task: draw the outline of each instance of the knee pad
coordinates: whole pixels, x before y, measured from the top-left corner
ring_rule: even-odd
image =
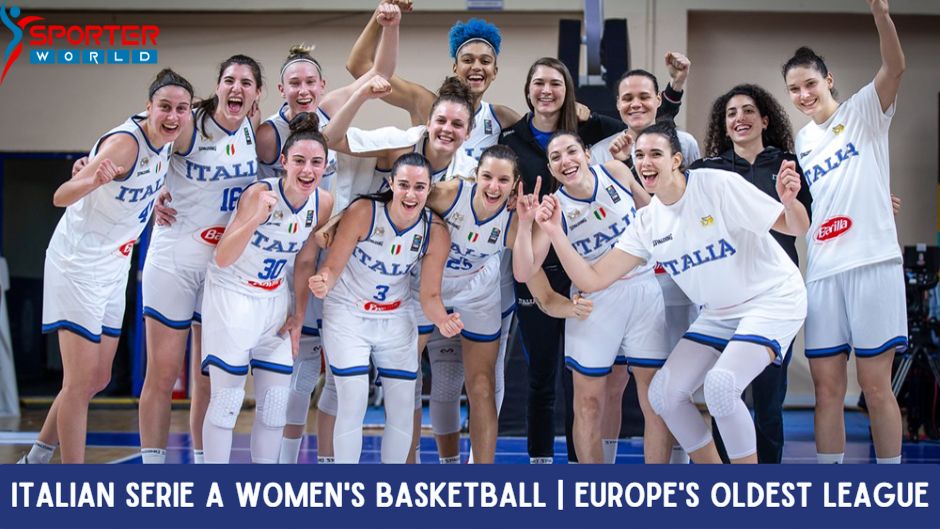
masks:
[[[648,391],[648,399],[651,407],[656,414],[662,416],[664,412],[668,412],[666,393],[669,381],[670,373],[668,367],[663,367],[656,373],[650,383]]]
[[[302,392],[292,389],[289,392],[289,396],[287,404],[286,419],[286,424],[295,425],[302,425],[306,424],[307,415],[310,407],[311,397],[310,393]]]
[[[290,394],[290,389],[286,386],[274,386],[266,388],[263,398],[263,406],[261,407],[259,419],[263,425],[269,428],[283,428],[286,423],[286,416],[287,406]]]
[[[464,380],[464,373],[462,364],[457,362],[439,361],[432,361],[431,400],[439,402],[459,401]]]
[[[327,367],[326,381],[321,391],[318,403],[318,410],[335,417],[337,414],[338,407],[335,381],[335,377],[329,372],[329,368]]]
[[[731,371],[723,369],[712,369],[706,375],[704,383],[704,394],[707,407],[711,415],[716,418],[725,417],[732,414],[740,398],[740,393],[736,388],[736,383],[735,374]]]
[[[210,422],[214,426],[225,429],[233,429],[236,423],[242,404],[246,392],[241,388],[234,388],[224,387],[213,391],[211,395],[206,417]]]
[[[423,375],[421,363],[419,361],[417,373],[417,377],[415,381],[414,398],[414,410],[422,409],[423,405],[422,399],[423,381]]]
[[[305,393],[309,396],[314,391],[320,375],[320,361],[318,357],[317,359],[299,359],[295,362],[291,379],[290,388],[296,391]]]

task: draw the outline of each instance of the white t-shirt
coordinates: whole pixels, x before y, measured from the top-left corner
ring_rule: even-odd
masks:
[[[829,120],[821,125],[811,122],[801,129],[796,138],[796,150],[813,198],[812,224],[807,234],[808,254],[806,281],[810,282],[861,266],[901,258],[895,222],[890,199],[890,169],[888,131],[895,109],[895,103],[884,113],[873,83],[869,83],[841,105]]]
[[[769,232],[784,207],[733,172],[713,169],[700,169],[689,172],[686,192],[675,204],[665,205],[655,195],[648,207],[640,209],[635,220],[621,236],[614,248],[646,260],[659,262],[693,303],[714,311],[726,312],[729,318],[740,312],[754,313],[747,307],[738,306],[784,282],[799,271]]]

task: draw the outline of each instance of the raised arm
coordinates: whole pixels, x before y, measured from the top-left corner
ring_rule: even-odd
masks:
[[[115,179],[123,178],[133,165],[138,153],[138,146],[136,140],[128,134],[118,133],[106,138],[99,147],[95,157],[73,174],[70,179],[57,188],[53,197],[53,204],[58,207],[66,207],[76,202],[99,187]]]
[[[776,191],[784,209],[773,226],[774,231],[794,236],[804,236],[810,227],[810,218],[806,207],[796,198],[802,186],[802,178],[796,170],[796,163],[790,159],[782,162],[776,180]]]
[[[358,76],[352,83],[330,92],[325,96],[319,106],[329,116],[333,116],[361,86],[377,75],[386,79],[392,78],[397,65],[399,41],[399,27],[401,16],[398,6],[390,3],[382,3],[376,11],[375,19],[381,27],[381,37],[379,42],[375,64],[362,75]]]
[[[299,343],[309,295],[310,291],[308,286],[309,278],[315,273],[316,263],[320,249],[316,241],[315,232],[328,222],[333,203],[332,195],[324,190],[319,190],[319,199],[318,218],[316,226],[295,258],[294,263],[293,281],[295,305],[293,310],[280,330],[278,334],[289,333],[292,347],[292,353],[295,357],[299,352]]]
[[[361,107],[367,100],[384,97],[390,93],[391,87],[388,81],[379,76],[374,76],[361,86],[350,96],[348,100],[332,118],[323,130],[323,134],[328,140],[328,147],[336,151],[357,156],[367,156],[374,157],[376,153],[351,153],[349,147],[346,134],[353,119]]]
[[[391,77],[390,82],[394,93],[386,99],[387,103],[405,110],[409,113],[413,126],[426,123],[430,112],[430,108],[436,96],[433,92],[418,84],[404,79],[396,75]],[[381,33],[381,27],[377,19],[381,8],[381,4],[376,10],[376,15],[371,18],[357,40],[349,54],[346,66],[348,71],[356,78],[363,76],[372,68],[376,59],[376,49]],[[394,3],[400,6],[405,13],[411,10],[411,2],[395,1]]]
[[[880,48],[882,63],[874,79],[875,90],[878,94],[883,112],[887,111],[896,99],[902,76],[906,67],[906,63],[895,25],[889,14],[888,0],[867,0],[875,21],[879,36]]]
[[[580,256],[568,240],[561,226],[561,208],[554,196],[548,194],[542,202],[536,215],[536,220],[543,232],[547,233],[565,271],[577,288],[583,292],[595,292],[606,288],[644,262],[641,258],[616,249],[609,251],[595,264],[591,265]]]
[[[362,199],[354,202],[345,210],[344,214],[337,227],[335,236],[325,261],[317,271],[307,282],[308,287],[316,297],[323,299],[333,287],[344,269],[359,241],[367,236],[366,230],[370,227],[374,204],[371,200]]]
[[[214,258],[217,265],[224,268],[231,265],[240,257],[258,226],[265,222],[278,200],[277,193],[263,184],[256,184],[248,187],[240,197],[233,221],[226,229],[216,248]]]
[[[462,330],[463,326],[458,313],[448,314],[442,300],[441,287],[444,265],[450,251],[450,235],[442,220],[437,215],[433,215],[429,236],[427,252],[422,259],[420,282],[420,300],[422,309],[427,318],[437,326],[443,336],[450,337],[455,336]]]
[[[609,172],[611,176],[632,193],[637,209],[644,207],[650,203],[650,196],[643,186],[637,181],[632,172],[624,163],[616,159],[608,161],[604,164],[604,168]],[[629,141],[618,138],[613,142],[616,143],[623,141]],[[630,138],[625,133],[621,138]],[[615,150],[612,143],[611,151]]]
[[[527,282],[541,265],[547,256],[551,244],[547,236],[540,229],[536,229],[534,222],[538,206],[538,196],[541,186],[541,177],[537,177],[534,192],[528,195],[523,194],[523,184],[519,181],[517,193],[516,211],[517,223],[514,240],[512,265],[515,279],[520,282]]]

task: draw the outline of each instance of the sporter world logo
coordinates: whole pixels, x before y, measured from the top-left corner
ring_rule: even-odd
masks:
[[[0,8],[0,22],[13,36],[4,51],[0,86],[23,51],[24,43],[29,46],[28,54],[30,64],[87,64],[91,65],[114,64],[157,64],[157,40],[160,30],[157,25],[90,24],[86,25],[67,25],[48,23],[45,18],[33,15],[25,15],[19,6],[2,4]]]

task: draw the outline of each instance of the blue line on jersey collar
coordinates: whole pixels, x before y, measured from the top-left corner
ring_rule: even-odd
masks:
[[[393,221],[390,216],[389,211],[389,204],[385,202],[383,210],[390,225],[397,236],[403,235],[412,229],[421,222],[423,215],[423,211],[418,217],[416,221],[410,226],[400,231],[398,229]]]
[[[145,114],[138,114],[131,116],[131,120],[137,127],[140,131],[149,149],[155,154],[162,154],[163,149],[166,148],[166,145],[170,145],[172,142],[165,144],[162,148],[158,149],[153,146],[150,141],[146,133],[138,121],[146,119]]]
[[[593,191],[592,195],[590,199],[583,199],[572,196],[565,191],[565,187],[563,186],[559,188],[560,192],[573,200],[590,204],[596,200],[597,192],[599,185],[598,181],[598,177],[592,165],[589,169],[594,177],[594,182]]]
[[[483,220],[479,219],[475,210],[473,203],[477,188],[477,184],[475,183],[471,186],[470,203],[470,208],[477,226],[483,225],[489,222],[495,218],[500,215],[505,208],[506,202],[503,203],[497,212],[490,217]]]
[[[286,176],[283,178],[278,178],[278,187],[280,194],[288,208],[294,214],[299,213],[306,205],[309,200],[309,196],[298,208],[295,209],[287,198],[284,189],[284,179]],[[315,188],[314,192],[318,191]]]

